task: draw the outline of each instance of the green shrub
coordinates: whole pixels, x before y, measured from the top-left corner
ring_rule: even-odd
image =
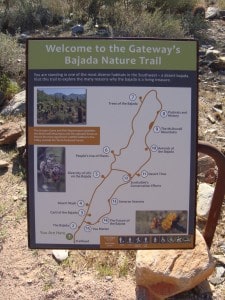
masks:
[[[8,31],[12,34],[24,32],[26,30],[32,30],[36,28],[41,25],[40,24],[36,18],[35,19],[34,12],[31,5],[30,5],[26,7],[26,9],[20,7],[18,10],[13,10],[8,17],[8,21],[9,25]]]
[[[10,82],[10,80],[4,73],[1,77],[0,75],[0,88],[1,92],[3,92],[5,94]]]
[[[15,95],[21,91],[19,90],[21,90],[19,86],[16,82],[12,81],[10,81],[5,93],[5,98],[9,100],[10,99]]]
[[[202,16],[197,14],[196,16],[189,12],[188,12],[182,16],[182,26],[184,30],[185,34],[185,35],[194,37],[195,38],[200,40],[204,40],[205,37],[206,39],[206,29],[208,29],[208,24]]]
[[[14,95],[20,91],[20,89],[17,83],[10,80],[7,76],[8,75],[2,74],[4,75],[0,76],[0,90],[3,94],[5,100],[7,100],[11,99]]]

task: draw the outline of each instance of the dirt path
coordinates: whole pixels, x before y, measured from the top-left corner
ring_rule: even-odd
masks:
[[[124,299],[131,300],[135,299],[135,286],[134,281],[131,277],[123,278],[118,278],[110,276],[99,278],[95,271],[85,269],[75,273],[71,267],[56,262],[52,255],[52,250],[29,250],[27,246],[27,237],[26,235],[27,227],[25,216],[16,221],[11,215],[5,222],[7,227],[7,237],[0,252],[0,300],[36,300],[53,299],[58,300],[71,299],[78,300],[82,299],[89,300],[98,299],[113,300]]]

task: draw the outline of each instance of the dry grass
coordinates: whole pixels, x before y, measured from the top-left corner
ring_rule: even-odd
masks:
[[[225,8],[225,0],[217,0],[217,4],[220,9],[224,10]]]
[[[132,250],[128,251],[102,250],[79,250],[77,251],[71,251],[69,256],[66,261],[62,262],[62,266],[66,268],[70,268],[74,273],[80,273],[89,270],[95,271],[100,277],[111,276],[121,277],[129,275],[134,275],[135,259],[136,255],[136,251]]]
[[[18,45],[16,37],[13,37],[9,35],[4,34],[0,32],[0,65],[1,73],[4,73],[13,78],[19,81],[22,77],[23,79],[25,75],[25,53],[23,48]]]

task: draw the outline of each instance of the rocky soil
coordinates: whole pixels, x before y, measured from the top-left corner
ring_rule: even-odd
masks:
[[[126,257],[124,251],[119,253],[103,251],[70,251],[68,259],[62,262],[57,261],[53,256],[51,250],[29,250],[27,244],[26,194],[26,183],[21,165],[21,158],[12,146],[0,146],[0,160],[8,161],[9,165],[4,168],[0,168],[0,300],[42,300],[47,299],[64,300],[69,299],[78,300],[82,299],[89,300],[97,299],[102,300],[146,300],[135,294],[135,279],[134,275],[135,261],[135,252],[130,254],[126,271],[122,274],[118,272],[101,272],[94,266],[94,262],[100,256],[110,258],[117,257],[117,263]],[[210,62],[204,51],[213,48],[221,51],[219,56],[225,56],[225,20],[211,20],[208,31],[210,38],[206,40],[200,46],[202,53],[200,57],[199,82],[199,139],[209,142],[225,154],[225,67],[218,70],[210,68]],[[191,291],[183,293],[170,299],[208,299],[223,300],[225,296],[225,214],[225,205],[223,205],[221,215],[214,238],[211,251],[217,262],[216,272],[205,282]],[[22,121],[14,119],[14,123]]]

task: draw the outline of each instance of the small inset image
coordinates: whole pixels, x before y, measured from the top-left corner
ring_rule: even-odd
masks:
[[[65,192],[65,147],[37,147],[37,167],[38,177],[37,175],[38,192]]]
[[[66,87],[38,87],[36,91],[37,107],[37,124],[51,124],[55,125],[60,124],[60,125],[79,124],[86,124],[86,112],[87,94],[87,90],[83,88]]]
[[[187,233],[187,211],[171,211],[165,210],[167,211],[136,211],[136,234],[178,234]]]

